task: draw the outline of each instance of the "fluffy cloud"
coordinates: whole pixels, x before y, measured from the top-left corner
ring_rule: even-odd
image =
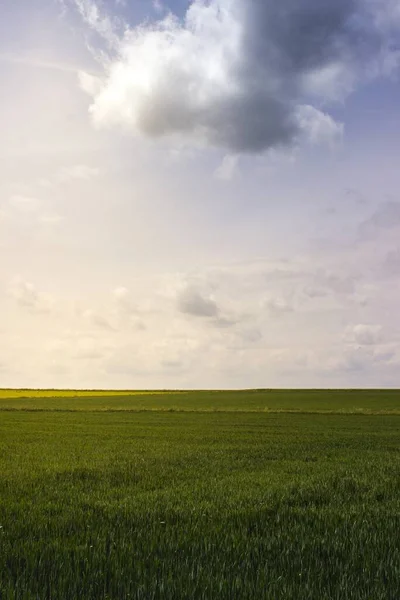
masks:
[[[24,232],[31,235],[34,230],[39,229],[49,231],[60,225],[63,220],[62,216],[54,212],[49,202],[43,200],[33,196],[23,195],[13,195],[0,205],[0,224],[3,223],[6,231],[10,232],[11,227],[23,228]]]
[[[332,272],[325,269],[318,269],[309,275],[310,283],[304,288],[304,292],[308,297],[313,298],[321,297],[333,294],[342,295],[351,295],[355,293],[357,278],[354,274]]]
[[[33,284],[18,277],[11,282],[9,288],[9,292],[18,305],[34,313],[48,313],[53,309],[54,303],[53,298],[49,295],[38,291]]]
[[[75,180],[79,180],[88,181],[98,176],[100,172],[97,167],[90,166],[82,164],[78,164],[67,167],[62,167],[56,175],[54,179],[58,182],[63,183]]]
[[[129,290],[125,287],[121,286],[113,290],[112,295],[113,301],[116,308],[118,312],[127,315],[133,314],[137,312],[137,309],[133,303],[131,297]]]
[[[362,346],[372,346],[377,344],[382,341],[382,328],[377,325],[358,324],[346,331],[346,336],[347,340],[353,343],[358,344]]]
[[[291,302],[285,298],[279,297],[274,298],[269,298],[265,301],[264,305],[270,315],[275,317],[288,313],[293,312],[294,308]]]
[[[399,22],[387,18],[390,0],[382,2],[351,0],[286,0],[279,2],[268,0],[194,0],[181,20],[170,14],[158,21],[131,28],[102,15],[93,0],[74,0],[88,26],[105,40],[109,54],[103,59],[104,75],[98,78],[81,73],[81,86],[92,98],[90,113],[96,126],[116,126],[152,137],[175,135],[222,148],[233,154],[262,152],[271,148],[296,143],[305,138],[312,142],[333,141],[342,134],[342,126],[320,108],[330,101],[340,101],[364,80],[393,68],[396,63],[393,43],[399,32]]]
[[[173,387],[214,386],[239,386],[292,385],[297,386],[324,385],[394,385],[398,380],[399,348],[400,331],[383,317],[383,311],[376,312],[376,306],[359,308],[348,302],[347,295],[336,294],[334,303],[305,299],[301,295],[304,284],[316,271],[302,261],[297,265],[270,263],[266,282],[267,261],[234,265],[166,278],[155,276],[135,283],[135,305],[128,288],[120,287],[109,293],[97,295],[92,308],[80,309],[75,303],[58,297],[51,315],[40,315],[47,298],[31,284],[22,280],[14,281],[12,294],[18,305],[11,306],[21,323],[18,336],[14,332],[15,326],[2,334],[8,349],[20,358],[19,366],[33,386],[39,384],[35,378],[40,374],[42,384],[50,380],[43,373],[53,374],[56,384],[93,386],[150,387]],[[146,313],[146,329],[139,330],[135,325],[138,318]],[[344,322],[357,323],[340,334]],[[386,302],[388,288],[380,290]],[[162,293],[166,283],[170,286]]]
[[[211,298],[204,295],[197,289],[193,286],[188,286],[180,292],[177,299],[178,309],[182,313],[197,317],[213,317],[215,318],[219,316],[219,309],[215,301]]]
[[[106,317],[99,313],[91,309],[87,309],[82,314],[83,318],[96,327],[103,329],[109,330],[113,330],[114,328],[110,322]]]
[[[18,195],[15,195],[9,198],[8,203],[9,208],[20,213],[32,213],[36,212],[40,209],[42,204],[40,200],[34,197]]]
[[[219,166],[216,170],[214,174],[216,178],[226,181],[230,181],[233,177],[237,168],[238,164],[238,157],[233,155],[226,155]]]

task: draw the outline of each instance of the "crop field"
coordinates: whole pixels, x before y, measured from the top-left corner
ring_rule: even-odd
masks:
[[[154,393],[108,392],[85,394],[25,390],[22,397],[10,390],[0,392],[0,600],[156,600],[202,599],[207,600],[398,600],[400,596],[400,398],[399,391],[274,391]]]
[[[48,389],[44,390],[36,389],[14,389],[0,388],[0,399],[35,398],[77,398],[100,397],[109,397],[111,394],[114,398],[120,396],[133,396],[138,395],[142,396],[151,395],[157,395],[161,394],[165,396],[171,394],[178,394],[184,392],[174,391],[161,391],[143,390],[139,391],[135,390],[90,390],[56,390]]]
[[[394,390],[256,390],[240,391],[124,391],[116,392],[112,391],[32,390],[4,390],[0,391],[0,410],[91,411],[127,411],[138,412],[142,411],[197,412],[271,412],[365,414],[400,414],[400,391]]]

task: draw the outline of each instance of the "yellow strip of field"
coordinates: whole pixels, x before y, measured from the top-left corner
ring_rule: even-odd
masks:
[[[165,395],[170,394],[185,393],[184,391],[180,391],[144,390],[145,391],[137,390],[60,390],[56,389],[52,390],[48,389],[0,389],[0,399],[25,398],[65,398],[117,396],[150,395]]]

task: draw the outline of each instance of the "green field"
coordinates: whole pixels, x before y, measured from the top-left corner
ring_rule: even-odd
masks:
[[[122,391],[117,393],[108,391],[34,390],[4,390],[0,391],[0,410],[91,411],[128,411],[137,412],[141,411],[234,412],[280,412],[366,414],[400,414],[400,391],[396,390],[265,390],[231,391],[171,391],[167,392],[157,391]]]
[[[281,391],[159,393],[116,395],[110,392],[82,397],[52,391],[50,395],[25,391],[25,398],[0,393],[0,600],[204,599],[331,600],[398,600],[400,596],[400,397],[399,391]]]

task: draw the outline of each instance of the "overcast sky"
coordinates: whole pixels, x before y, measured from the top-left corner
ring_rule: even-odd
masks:
[[[122,388],[355,387],[400,387],[400,84],[400,7],[398,0],[174,0],[13,0],[0,7],[0,386]]]

